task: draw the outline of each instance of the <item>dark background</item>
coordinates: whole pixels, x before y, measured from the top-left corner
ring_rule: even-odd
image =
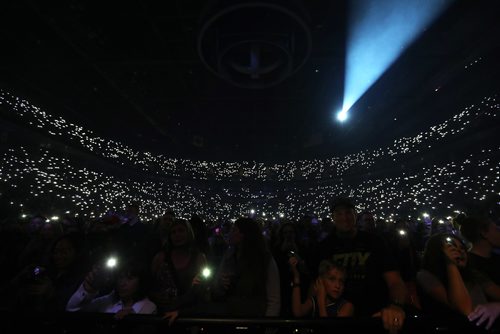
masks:
[[[341,126],[334,121],[332,114],[342,106],[348,1],[267,1],[267,3],[285,5],[306,23],[310,32],[311,50],[304,64],[292,74],[275,85],[263,88],[238,87],[209,70],[202,61],[197,46],[199,35],[208,18],[224,9],[228,5],[242,2],[190,0],[154,1],[64,1],[58,2],[22,1],[3,1],[0,7],[0,80],[1,86],[53,114],[91,130],[101,137],[120,141],[137,149],[165,155],[192,159],[233,161],[248,160],[271,162],[330,157],[381,147],[400,137],[413,135],[448,118],[479,98],[497,91],[499,70],[499,24],[495,1],[457,1],[415,41],[353,108],[351,120]],[[226,31],[242,31],[252,24],[252,18],[225,22]],[[307,44],[296,39],[295,52],[302,53]]]

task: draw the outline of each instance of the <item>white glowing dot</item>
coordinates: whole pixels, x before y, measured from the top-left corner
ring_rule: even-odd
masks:
[[[202,276],[205,278],[207,278],[211,276],[211,270],[208,268],[204,268],[202,272]]]
[[[116,267],[117,263],[117,259],[113,257],[111,257],[106,261],[106,265],[108,268],[112,268]]]

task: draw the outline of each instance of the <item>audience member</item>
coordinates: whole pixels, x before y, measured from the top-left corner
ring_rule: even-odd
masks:
[[[498,303],[489,303],[487,300],[500,301],[500,288],[485,276],[467,266],[467,253],[464,242],[454,234],[440,233],[430,237],[425,248],[422,264],[422,268],[417,275],[417,280],[421,293],[422,309],[426,314],[451,316],[458,315],[468,316],[471,321],[478,320],[478,326],[486,321],[489,327],[499,313],[496,311]]]
[[[150,297],[155,302],[158,307],[159,312],[171,321],[175,320],[179,313],[193,306],[197,299],[196,289],[193,289],[193,284],[196,277],[207,263],[205,254],[198,249],[190,223],[186,220],[180,219],[177,219],[170,225],[168,233],[168,240],[164,249],[155,255],[152,262],[153,286]]]
[[[281,316],[288,316],[292,315],[291,302],[292,290],[290,283],[293,278],[288,261],[292,257],[296,258],[298,262],[299,281],[305,286],[309,286],[310,280],[310,274],[304,261],[305,255],[305,250],[301,243],[296,226],[293,223],[287,222],[281,225],[278,231],[276,241],[272,248],[272,254],[277,264],[280,278],[281,312]]]
[[[327,259],[346,268],[348,273],[345,286],[345,297],[354,304],[357,316],[380,316],[383,322],[384,328],[393,333],[401,329],[406,316],[404,306],[407,296],[407,290],[398,270],[396,262],[386,242],[377,235],[358,230],[356,226],[356,211],[355,206],[351,199],[343,197],[338,197],[331,203],[331,210],[335,229],[327,238],[320,243],[315,256],[319,260]]]
[[[99,297],[99,291],[103,282],[115,273],[109,273],[114,269],[98,266],[88,273],[85,279],[76,292],[72,295],[67,304],[66,310],[72,312],[77,311],[114,313],[116,318],[120,319],[127,315],[132,313],[141,314],[155,314],[157,309],[156,306],[147,296],[150,278],[148,267],[141,262],[136,260],[129,260],[122,263],[116,263],[117,274],[115,278],[111,278],[115,281],[115,289],[110,293]]]
[[[293,274],[292,289],[292,304],[293,316],[300,317],[310,314],[314,317],[351,317],[354,313],[354,309],[353,304],[343,298],[342,296],[344,289],[346,274],[345,269],[328,260],[324,260],[320,263],[318,271],[319,276],[311,290],[307,299],[302,303],[300,278],[300,274],[297,268],[298,260],[296,257],[291,257],[289,261],[290,267]]]
[[[257,222],[250,218],[238,218],[234,224],[229,237],[230,246],[224,256],[215,283],[214,300],[222,303],[222,313],[234,316],[280,316],[280,283],[277,265],[268,249],[260,227]]]

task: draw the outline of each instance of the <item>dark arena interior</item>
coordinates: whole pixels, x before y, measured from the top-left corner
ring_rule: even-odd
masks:
[[[56,333],[170,332],[193,333],[289,333],[352,332],[411,333],[500,332],[500,269],[483,275],[484,299],[476,299],[470,287],[475,255],[487,249],[490,268],[500,266],[500,237],[491,236],[500,228],[500,124],[499,119],[500,33],[499,6],[494,0],[283,0],[59,1],[11,0],[0,3],[0,200],[2,332],[43,329]],[[456,237],[457,244],[444,242],[441,276],[431,270],[441,264],[430,253],[436,235]],[[135,279],[140,288],[127,298],[126,285]],[[450,266],[456,269],[462,285],[453,285]],[[485,227],[473,235],[468,227],[480,221]],[[232,277],[225,270],[229,259],[236,260]],[[435,289],[441,291],[436,305],[431,303]],[[402,282],[404,293],[393,287]]]

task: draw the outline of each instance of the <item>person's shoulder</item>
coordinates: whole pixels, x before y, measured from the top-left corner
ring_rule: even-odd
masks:
[[[157,312],[157,308],[156,304],[151,301],[148,297],[145,297],[145,298],[137,302],[133,305],[134,312],[140,314],[154,314]]]
[[[434,274],[429,271],[425,269],[422,269],[418,271],[416,277],[417,283],[421,285],[428,285],[432,283],[434,283],[439,280]]]

